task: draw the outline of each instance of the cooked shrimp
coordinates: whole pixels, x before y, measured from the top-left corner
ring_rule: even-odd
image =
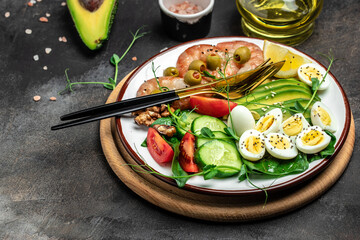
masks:
[[[206,57],[208,54],[215,53],[219,53],[219,49],[211,45],[205,44],[199,44],[201,45],[197,45],[190,47],[183,52],[178,58],[176,66],[179,71],[179,77],[183,77],[188,70],[190,63],[195,60],[200,60],[206,63]]]
[[[228,53],[230,57],[232,57],[236,49],[240,47],[244,46],[249,48],[251,52],[251,56],[249,60],[244,64],[239,64],[232,60],[229,63],[232,68],[235,69],[234,64],[239,69],[237,73],[239,73],[251,70],[255,68],[259,65],[264,61],[263,55],[263,51],[255,44],[249,42],[243,41],[232,41],[230,42],[225,42],[219,43],[215,46],[221,51],[226,52]]]

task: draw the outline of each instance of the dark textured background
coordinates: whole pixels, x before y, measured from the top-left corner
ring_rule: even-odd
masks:
[[[218,224],[190,219],[167,212],[143,200],[125,186],[114,174],[107,163],[100,146],[98,122],[54,132],[49,127],[59,122],[59,116],[65,113],[104,103],[111,92],[100,86],[86,86],[76,87],[76,91],[59,96],[57,92],[65,87],[64,69],[69,68],[69,75],[72,80],[85,81],[105,81],[114,74],[114,69],[108,61],[113,53],[122,54],[132,39],[129,33],[146,24],[151,33],[138,41],[120,64],[119,79],[123,77],[138,65],[164,48],[179,44],[165,36],[160,23],[160,14],[157,1],[133,0],[120,0],[119,6],[109,41],[99,52],[91,52],[85,48],[78,36],[66,7],[61,6],[61,0],[43,0],[32,7],[28,7],[25,0],[0,0],[0,201],[0,239],[196,239],[231,239],[359,239],[360,210],[359,163],[360,150],[356,147],[348,167],[337,183],[321,197],[301,209],[271,220],[237,224]],[[360,52],[360,2],[356,0],[325,0],[323,11],[317,21],[314,34],[297,48],[327,64],[316,52],[326,53],[331,47],[339,61],[333,66],[332,71],[344,88],[350,103],[357,127],[360,120],[359,100]],[[235,1],[217,0],[213,14],[213,22],[209,36],[242,35],[239,15],[235,7]],[[48,23],[42,23],[37,20],[47,12],[51,14]],[[59,36],[66,36],[68,43],[58,42]],[[43,51],[47,47],[53,48],[49,56]],[[34,32],[30,36],[24,32],[27,27]],[[43,98],[38,102],[33,101],[35,94]],[[57,102],[48,101],[51,96],[57,96]],[[36,53],[41,59],[37,62],[32,59]],[[3,16],[8,11],[12,14],[8,19]],[[359,129],[356,133],[356,146],[359,140]],[[44,64],[49,68],[46,72],[42,69]],[[138,61],[130,60],[135,55]]]

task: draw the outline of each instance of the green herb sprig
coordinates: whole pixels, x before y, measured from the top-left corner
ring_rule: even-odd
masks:
[[[68,90],[71,92],[75,91],[71,88],[75,85],[82,85],[95,84],[102,85],[106,88],[112,90],[114,90],[116,86],[117,82],[118,72],[118,66],[121,61],[126,55],[129,51],[137,39],[141,38],[142,37],[148,33],[149,32],[139,32],[146,26],[142,26],[134,33],[130,32],[133,38],[130,44],[121,57],[114,53],[110,59],[110,63],[115,66],[115,71],[114,78],[108,78],[108,82],[71,82],[68,76],[68,67],[65,71],[65,75],[67,83],[65,89],[64,89],[58,93],[61,94]]]

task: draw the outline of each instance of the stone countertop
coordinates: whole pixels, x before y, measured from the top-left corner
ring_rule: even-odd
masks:
[[[57,95],[66,85],[65,69],[69,68],[69,78],[73,81],[105,81],[114,74],[114,69],[109,60],[113,53],[123,54],[131,40],[130,32],[143,25],[151,32],[137,42],[120,64],[118,78],[122,78],[144,61],[161,50],[180,43],[168,38],[163,31],[157,1],[134,0],[120,1],[109,40],[98,52],[91,52],[84,47],[76,31],[66,6],[62,6],[62,1],[44,0],[36,2],[31,8],[25,0],[1,0],[0,5],[0,99],[0,239],[203,239],[358,239],[360,234],[359,223],[360,209],[359,164],[360,150],[355,147],[350,163],[342,176],[332,188],[313,202],[291,213],[267,220],[248,223],[215,223],[196,220],[176,215],[156,207],[139,197],[124,185],[111,170],[102,152],[99,136],[99,123],[92,123],[59,131],[50,131],[50,127],[59,122],[59,117],[65,113],[105,103],[110,91],[100,86],[91,85],[76,87],[76,92]],[[360,2],[356,0],[339,1],[335,0],[326,0],[312,36],[296,48],[327,64],[316,52],[326,53],[331,47],[338,60],[331,70],[343,87],[349,100],[356,126],[360,120],[359,96],[360,56],[360,26],[358,22],[360,15]],[[243,35],[235,1],[217,0],[214,7],[212,27],[207,37]],[[45,24],[37,19],[47,15],[49,21]],[[41,96],[39,103],[32,100],[35,95]],[[359,140],[359,129],[356,129],[356,146]],[[32,29],[32,34],[25,34],[26,29]],[[67,42],[58,40],[65,35]],[[57,101],[49,101],[50,97],[56,97]],[[40,58],[37,62],[32,57],[36,55]],[[48,55],[45,48],[52,48]],[[5,18],[6,12],[11,14]]]

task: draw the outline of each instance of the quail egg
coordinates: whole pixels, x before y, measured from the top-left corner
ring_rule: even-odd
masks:
[[[334,116],[327,106],[326,107],[323,103],[318,101],[313,104],[311,111],[311,118],[312,124],[320,127],[324,130],[327,130],[331,132],[336,132],[337,130],[337,122]]]
[[[317,78],[321,83],[321,84],[318,89],[320,90],[324,90],[328,88],[330,84],[330,77],[327,75],[325,79],[323,78],[326,72],[324,69],[317,65],[312,63],[308,63],[303,65],[298,68],[298,76],[300,80],[310,86],[312,86],[312,82],[311,78]]]
[[[324,132],[319,126],[312,126],[303,131],[297,136],[296,141],[296,145],[299,150],[300,151],[307,154],[312,154],[317,153],[321,151],[327,147],[330,142],[331,138],[331,137]]]
[[[243,133],[240,138],[239,143],[239,151],[243,158],[252,161],[260,160],[264,155],[265,153],[265,145],[264,138],[263,134],[256,130],[252,129],[253,130],[248,130]]]
[[[278,132],[279,131],[283,116],[282,112],[280,108],[275,108],[268,112],[263,116],[260,118],[256,124],[255,129],[256,130],[263,133],[265,135],[269,134],[270,133]]]
[[[298,153],[298,151],[291,139],[285,135],[280,133],[269,133],[265,138],[265,145],[267,152],[275,158],[287,160],[288,159],[292,159],[296,157]]]

